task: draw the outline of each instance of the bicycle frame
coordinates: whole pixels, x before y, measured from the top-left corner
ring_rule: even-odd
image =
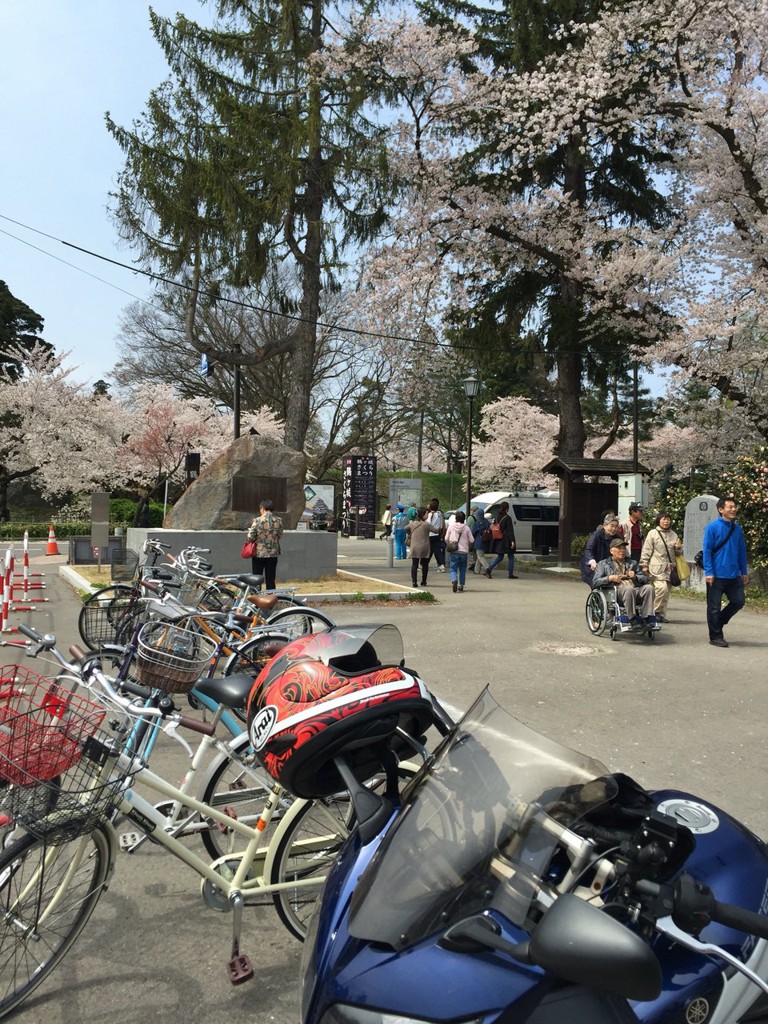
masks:
[[[237,894],[246,897],[253,894],[269,895],[282,889],[294,889],[304,886],[317,886],[319,878],[295,879],[282,883],[268,883],[274,864],[274,852],[283,833],[287,831],[295,817],[309,801],[297,799],[280,819],[273,835],[267,843],[265,834],[284,794],[282,787],[274,786],[255,829],[233,818],[226,813],[191,797],[147,768],[141,768],[132,778],[132,785],[123,792],[119,809],[127,818],[200,876],[215,885],[230,902]],[[165,830],[163,817],[149,801],[135,790],[134,784],[138,783],[170,800],[179,802],[202,817],[210,819],[235,831],[249,842],[244,852],[234,852],[209,863]],[[230,880],[215,868],[236,860],[240,862]],[[324,846],[322,837],[307,841],[305,848],[322,850]],[[248,877],[252,867],[259,862],[263,862],[262,872],[254,877]]]

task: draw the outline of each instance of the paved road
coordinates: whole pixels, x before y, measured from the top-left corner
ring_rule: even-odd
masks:
[[[590,636],[584,624],[585,586],[555,575],[527,572],[521,567],[519,580],[473,578],[465,594],[452,595],[447,575],[430,574],[430,587],[440,604],[419,606],[348,604],[332,609],[339,622],[394,621],[402,631],[408,663],[418,669],[438,694],[456,707],[465,707],[487,683],[505,706],[528,724],[633,775],[647,787],[677,785],[726,808],[759,833],[768,836],[765,682],[768,619],[745,609],[727,631],[732,646],[724,651],[707,645],[703,605],[672,598],[669,624],[654,642],[624,636],[615,642]],[[135,856],[120,855],[115,878],[83,937],[62,968],[13,1020],[25,1024],[78,1024],[82,1021],[132,1024],[161,1018],[169,1024],[191,1021],[219,1024],[288,1024],[297,1020],[297,981],[300,946],[287,936],[269,907],[249,911],[243,945],[257,964],[257,980],[235,989],[224,978],[230,922],[202,905],[195,876],[161,853],[146,846]],[[40,556],[52,600],[30,616],[38,628],[53,629],[62,639],[75,640],[77,604],[69,588],[52,574],[59,558]],[[407,584],[406,562],[387,569],[383,542],[340,540],[339,566]]]

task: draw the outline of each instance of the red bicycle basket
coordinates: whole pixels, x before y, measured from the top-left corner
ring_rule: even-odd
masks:
[[[0,669],[0,780],[13,785],[27,787],[50,781],[69,769],[81,759],[84,742],[94,734],[105,716],[105,709],[22,666],[7,666]]]

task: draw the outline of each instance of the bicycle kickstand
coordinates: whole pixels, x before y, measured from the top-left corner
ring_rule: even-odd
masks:
[[[231,984],[237,985],[249,980],[254,977],[254,968],[251,958],[245,954],[240,954],[240,941],[244,902],[242,895],[238,892],[231,897],[233,916],[233,927],[232,956],[228,963],[228,974]]]

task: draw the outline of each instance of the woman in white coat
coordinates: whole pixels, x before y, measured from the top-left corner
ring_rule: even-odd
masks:
[[[649,531],[644,540],[640,560],[640,568],[646,574],[653,585],[655,593],[654,610],[658,621],[667,622],[666,612],[672,586],[670,582],[671,571],[675,564],[675,556],[682,551],[682,544],[675,531],[671,529],[671,518],[667,512],[661,512],[656,516],[654,528]]]

